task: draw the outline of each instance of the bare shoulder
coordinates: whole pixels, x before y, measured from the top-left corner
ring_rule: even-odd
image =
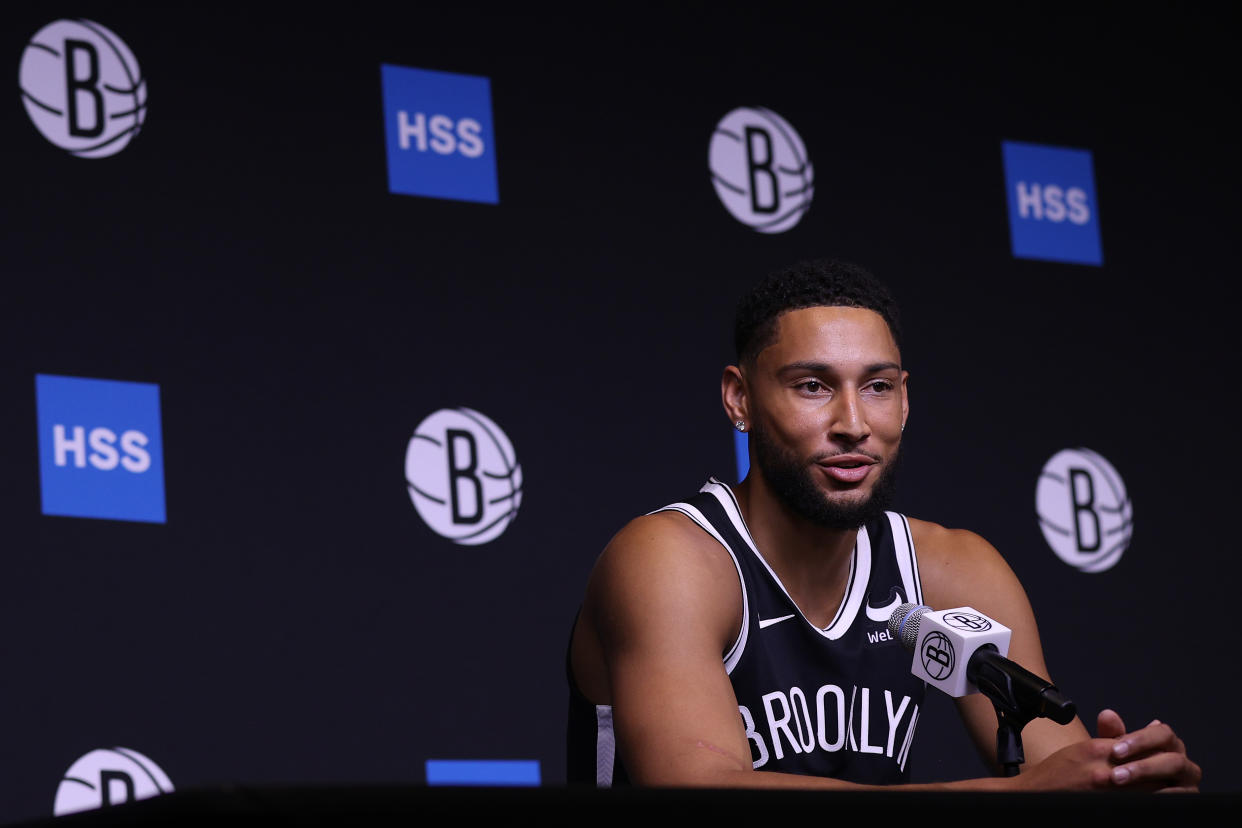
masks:
[[[973,531],[946,527],[936,523],[910,518],[909,522],[913,541],[918,555],[920,578],[923,586],[925,602],[937,609],[970,606],[1000,619],[1009,613],[1007,605],[1019,600],[1025,613],[1026,596],[1016,576],[1000,552],[985,538]]]
[[[686,515],[675,510],[663,510],[632,519],[615,534],[601,554],[596,567],[629,567],[641,563],[661,563],[672,566],[713,566],[727,558],[727,554],[716,540]]]
[[[942,565],[971,562],[981,559],[985,560],[994,556],[999,557],[997,550],[982,536],[970,530],[950,528],[934,522],[907,517],[910,526],[911,534],[921,562],[929,562],[934,561]]]
[[[716,540],[684,514],[670,509],[638,517],[630,521],[612,538],[598,558],[588,584],[587,603],[609,607],[610,614],[639,606],[651,611],[650,604],[671,598],[692,608],[702,602],[719,600],[723,591],[734,592],[738,590],[737,576],[728,554]],[[625,607],[609,606],[619,600],[625,602]]]
[[[615,535],[600,554],[591,573],[573,637],[571,660],[574,676],[583,694],[596,703],[611,703],[623,664],[645,665],[662,657],[683,661],[692,653],[720,655],[740,631],[742,610],[740,582],[732,561],[720,543],[685,515],[675,511],[662,511],[632,519]]]

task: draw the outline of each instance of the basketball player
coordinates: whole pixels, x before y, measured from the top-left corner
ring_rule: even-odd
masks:
[[[739,304],[735,333],[738,361],[722,373],[722,403],[734,427],[749,433],[750,473],[734,488],[712,479],[692,498],[630,521],[607,545],[593,569],[571,639],[567,666],[571,688],[568,780],[600,785],[806,787],[848,788],[880,785],[929,790],[1197,790],[1201,773],[1174,732],[1159,720],[1131,731],[1114,711],[1104,710],[1098,718],[1096,739],[1076,717],[1068,726],[1037,717],[1021,733],[1026,761],[1019,774],[923,785],[909,784],[907,762],[925,687],[910,671],[911,654],[884,632],[893,609],[907,601],[942,609],[970,606],[1012,628],[1009,659],[1047,678],[1036,622],[1022,586],[997,550],[979,535],[887,512],[901,439],[909,411],[897,309],[886,288],[860,267],[834,261],[804,262],[763,279]],[[996,768],[996,713],[988,697],[975,693],[956,702],[965,725],[984,759]]]

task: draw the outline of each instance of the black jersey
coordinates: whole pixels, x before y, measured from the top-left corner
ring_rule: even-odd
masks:
[[[859,529],[842,604],[828,627],[818,628],[806,619],[755,545],[731,489],[713,478],[695,496],[657,511],[674,510],[685,514],[723,545],[733,560],[742,583],[743,613],[741,632],[722,658],[738,702],[755,769],[831,777],[870,785],[908,782],[907,764],[926,685],[911,673],[912,656],[888,633],[887,620],[900,603],[923,603],[915,552],[905,517],[890,511]],[[571,674],[568,744],[568,781],[606,786],[627,784],[628,779],[616,753],[610,706],[593,704],[578,691]]]

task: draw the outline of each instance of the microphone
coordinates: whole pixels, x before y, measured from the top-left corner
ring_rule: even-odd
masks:
[[[912,673],[955,699],[981,691],[992,700],[998,711],[1024,722],[1036,717],[1046,717],[1063,725],[1072,721],[1076,714],[1076,705],[1064,697],[1053,684],[1006,658],[1011,636],[1009,628],[969,607],[935,611],[924,605],[904,602],[891,614],[887,627],[907,650],[913,651]]]

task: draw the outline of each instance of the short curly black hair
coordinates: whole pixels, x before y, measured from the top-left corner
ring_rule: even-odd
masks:
[[[738,364],[751,364],[761,351],[775,340],[778,317],[787,311],[817,306],[842,306],[869,309],[879,314],[886,322],[900,351],[902,344],[898,306],[888,287],[867,270],[855,264],[834,259],[808,259],[767,274],[740,299],[735,315],[734,342]]]

